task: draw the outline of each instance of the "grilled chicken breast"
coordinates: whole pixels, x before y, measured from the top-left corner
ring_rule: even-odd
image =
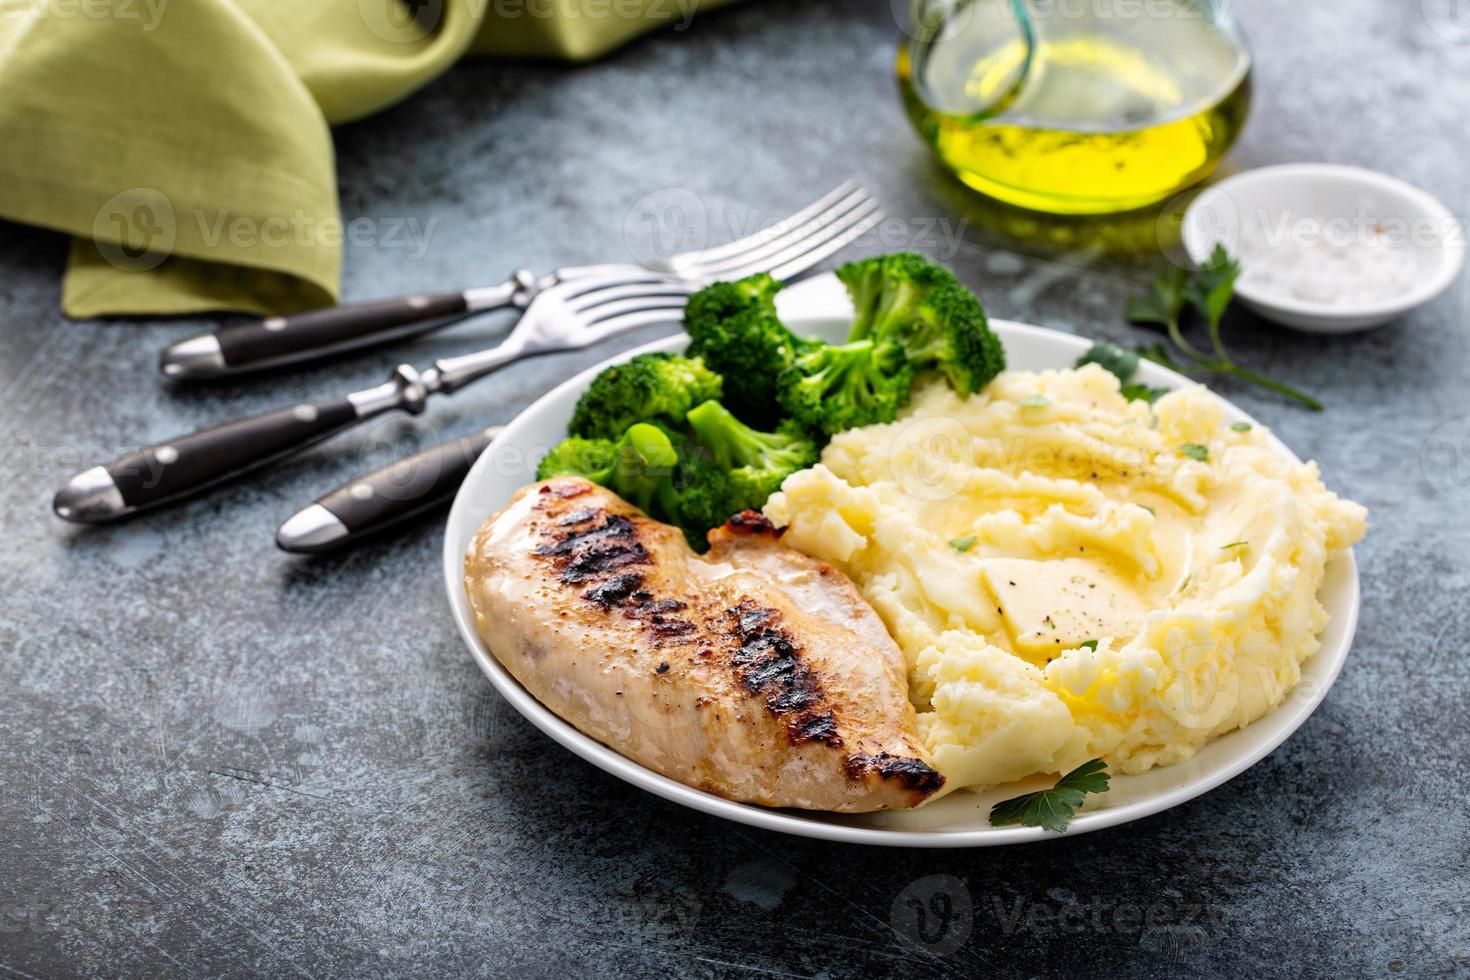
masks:
[[[501,663],[546,706],[585,733],[656,772],[730,799],[774,806],[843,811],[914,807],[939,791],[944,781],[917,740],[902,654],[871,607],[842,572],[782,545],[778,533],[762,515],[748,511],[710,534],[712,548],[703,558],[693,552],[678,529],[649,519],[614,494],[580,478],[557,478],[525,487],[478,531],[465,560],[465,584],[482,639]]]

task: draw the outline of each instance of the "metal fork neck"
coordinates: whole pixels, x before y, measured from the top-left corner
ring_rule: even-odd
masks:
[[[423,376],[423,381],[432,391],[450,393],[463,387],[515,360],[529,355],[548,352],[559,348],[536,337],[514,332],[499,345],[490,349],[456,357],[439,359]]]
[[[358,418],[365,418],[396,409],[402,410],[415,415],[420,414],[424,409],[428,396],[438,389],[436,379],[432,379],[433,369],[422,374],[410,365],[404,364],[394,369],[388,380],[383,384],[348,394],[347,399],[353,406]]]
[[[496,286],[474,288],[464,291],[466,309],[471,313],[510,307],[525,310],[541,290],[555,281],[549,278],[539,279],[529,269],[517,269],[506,282]]]

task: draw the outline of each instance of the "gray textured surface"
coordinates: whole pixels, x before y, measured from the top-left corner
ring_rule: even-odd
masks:
[[[55,309],[64,242],[35,230],[0,226],[4,475],[0,634],[0,975],[247,975],[758,973],[807,976],[1245,973],[1466,975],[1470,835],[1463,772],[1469,742],[1470,502],[1437,491],[1420,468],[1424,443],[1441,423],[1470,413],[1465,285],[1393,328],[1337,341],[1280,333],[1244,317],[1230,327],[1240,359],[1293,378],[1331,404],[1319,417],[1250,390],[1221,389],[1322,465],[1329,484],[1371,507],[1373,528],[1361,549],[1364,614],[1352,658],[1322,708],[1286,745],[1247,773],[1190,804],[1120,829],[1003,851],[909,852],[834,846],[739,828],[680,809],[624,785],[551,744],[499,701],[454,637],[442,593],[434,520],[335,560],[299,561],[274,551],[270,532],[285,514],[355,469],[389,458],[398,438],[460,433],[511,416],[556,380],[611,353],[608,348],[517,367],[415,421],[340,440],[265,476],[115,529],[80,531],[48,516],[49,494],[79,464],[228,415],[378,379],[393,362],[473,349],[483,326],[265,383],[170,391],[153,374],[156,350],[205,323],[67,323]],[[644,195],[689,187],[719,216],[727,206],[781,212],[849,173],[870,182],[896,216],[971,218],[954,264],[999,315],[1125,339],[1116,311],[1155,260],[1062,235],[1049,245],[1011,240],[970,196],[940,178],[899,113],[890,78],[894,29],[884,4],[760,4],[700,18],[685,37],[655,36],[592,68],[466,64],[401,107],[339,133],[344,209],[349,217],[437,219],[428,251],[351,249],[345,270],[350,297],[459,285],[512,268],[608,258],[624,250],[624,218]],[[1233,168],[1310,158],[1371,165],[1413,179],[1465,213],[1470,44],[1447,39],[1450,3],[1249,3],[1241,4],[1259,62],[1256,111]],[[948,938],[918,937],[911,900],[941,892],[955,904]]]

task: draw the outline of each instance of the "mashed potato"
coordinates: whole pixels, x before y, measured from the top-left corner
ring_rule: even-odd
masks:
[[[922,388],[899,421],[841,433],[826,448],[819,465],[791,476],[765,508],[792,546],[844,568],[879,612],[907,656],[921,733],[952,787],[996,785],[1035,773],[1062,772],[1099,755],[1116,771],[1137,772],[1187,759],[1211,738],[1250,723],[1278,705],[1300,678],[1300,664],[1317,649],[1326,614],[1316,597],[1327,560],[1362,538],[1367,512],[1325,490],[1315,464],[1293,465],[1269,444],[1266,431],[1231,425],[1219,400],[1200,387],[1173,392],[1152,405],[1122,398],[1115,376],[1091,364],[1079,370],[1005,373],[968,400],[938,382]]]

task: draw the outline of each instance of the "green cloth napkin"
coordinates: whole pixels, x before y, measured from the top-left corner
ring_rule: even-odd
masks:
[[[686,25],[696,10],[725,0],[0,0],[0,216],[75,235],[62,293],[62,310],[76,319],[111,314],[171,314],[223,308],[278,314],[334,303],[339,295],[343,229],[338,207],[330,126],[380,110],[418,89],[466,53],[590,59],[655,26]]]

